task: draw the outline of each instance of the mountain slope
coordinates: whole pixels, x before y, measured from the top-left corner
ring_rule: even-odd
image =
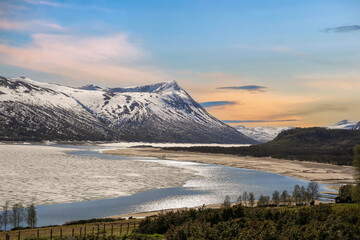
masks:
[[[243,126],[244,125],[239,125],[233,128],[237,129],[236,130],[249,137],[257,141],[262,143],[267,142],[272,140],[281,132],[292,128],[288,127],[273,127],[263,126],[251,128]]]
[[[119,88],[103,88],[91,85],[80,88],[74,88],[51,84],[37,82],[27,78],[17,78],[9,79],[0,77],[0,118],[1,122],[0,131],[0,139],[11,140],[96,140],[117,141],[121,140],[130,141],[166,142],[229,143],[255,143],[257,142],[243,135],[210,115],[196,102],[174,81],[139,87]]]
[[[318,127],[313,127],[311,128],[296,128],[287,130],[280,133],[274,140],[264,143],[247,147],[197,147],[183,148],[179,147],[171,148],[164,148],[170,150],[176,150],[197,152],[231,154],[245,156],[279,158],[292,160],[309,161],[328,163],[343,165],[352,165],[353,157],[353,150],[354,146],[360,143],[360,131],[358,130],[351,131],[342,129],[329,129]]]
[[[343,120],[335,124],[328,127],[326,128],[331,129],[337,129],[358,130],[360,129],[360,122],[351,121],[347,120]]]

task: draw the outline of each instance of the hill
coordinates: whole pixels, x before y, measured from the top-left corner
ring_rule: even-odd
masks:
[[[0,140],[15,141],[34,141],[51,140],[74,141],[132,141],[155,142],[206,143],[256,143],[256,141],[245,136],[212,116],[203,108],[183,89],[174,81],[137,87],[117,88],[107,88],[91,85],[80,88],[76,88],[39,82],[24,77],[16,78],[10,78],[0,77]]]
[[[172,150],[177,150],[201,152],[233,154],[243,156],[266,157],[305,161],[310,161],[343,165],[352,165],[353,155],[353,149],[356,144],[360,144],[360,131],[356,130],[330,129],[315,127],[313,128],[296,128],[281,132],[275,139],[266,143],[244,147],[231,147],[227,148],[221,147],[202,147],[180,148],[169,148]]]

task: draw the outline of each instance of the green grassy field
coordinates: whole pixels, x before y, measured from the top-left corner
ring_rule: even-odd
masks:
[[[6,234],[10,235],[10,239],[80,239],[151,239],[163,239],[164,237],[158,234],[136,234],[134,230],[138,229],[140,219],[132,219],[128,220],[120,220],[112,222],[105,222],[101,221],[97,222],[81,224],[45,227],[39,228],[18,230],[14,231],[0,232],[0,239],[6,239]]]

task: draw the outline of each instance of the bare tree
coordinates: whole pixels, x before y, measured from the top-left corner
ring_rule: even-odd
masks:
[[[36,208],[33,202],[28,208],[27,206],[27,220],[26,218],[28,226],[32,228],[36,227],[37,221],[37,215]]]
[[[227,208],[230,207],[231,203],[230,200],[230,196],[228,195],[226,195],[223,203],[223,207]]]
[[[319,187],[318,183],[311,181],[308,185],[307,190],[310,196],[308,196],[312,199],[310,200],[314,200],[318,199],[319,195]]]
[[[274,192],[272,196],[272,200],[274,204],[279,205],[280,201],[280,194],[277,190],[275,191]]]
[[[356,145],[354,148],[354,157],[353,161],[354,173],[355,184],[352,190],[352,200],[360,204],[360,145]]]
[[[255,197],[253,192],[250,192],[249,195],[249,201],[248,201],[250,206],[253,207],[255,202]]]
[[[281,202],[286,203],[284,204],[288,204],[290,196],[289,195],[287,191],[288,190],[284,190],[281,195],[280,198],[281,198]]]
[[[242,195],[240,194],[237,199],[237,204],[241,205],[242,203]]]
[[[304,186],[303,186],[300,188],[301,202],[305,203],[306,201],[306,191]]]
[[[19,227],[21,222],[24,220],[24,208],[22,204],[23,203],[17,203],[13,205],[12,210],[10,217],[11,222],[14,227]]]
[[[301,190],[299,185],[297,185],[299,184],[295,185],[292,195],[293,199],[294,199],[295,203],[296,204],[300,203],[301,199]]]
[[[265,206],[269,205],[270,197],[268,196],[259,195],[261,196],[259,197],[257,205],[260,206]]]
[[[3,207],[2,220],[4,227],[4,229],[6,232],[6,228],[9,222],[10,218],[9,203],[9,201],[6,201]]]
[[[3,217],[1,213],[0,215],[0,230],[2,229],[3,221]]]
[[[244,205],[247,206],[248,197],[248,193],[245,191],[242,196],[243,202],[244,200]]]

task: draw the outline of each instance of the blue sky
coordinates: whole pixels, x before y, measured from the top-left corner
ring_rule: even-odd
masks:
[[[0,73],[7,77],[25,75],[37,80],[77,86],[93,83],[109,87],[147,84],[176,79],[198,102],[235,102],[236,104],[209,106],[208,111],[222,120],[251,121],[255,119],[285,125],[279,120],[292,119],[298,120],[288,124],[304,126],[329,124],[346,118],[360,121],[360,112],[353,107],[353,103],[359,101],[360,79],[360,1],[270,1],[217,1],[213,0],[165,1],[158,0],[94,1],[12,0],[0,2]],[[262,91],[247,91],[235,88],[251,85],[264,87]]]

